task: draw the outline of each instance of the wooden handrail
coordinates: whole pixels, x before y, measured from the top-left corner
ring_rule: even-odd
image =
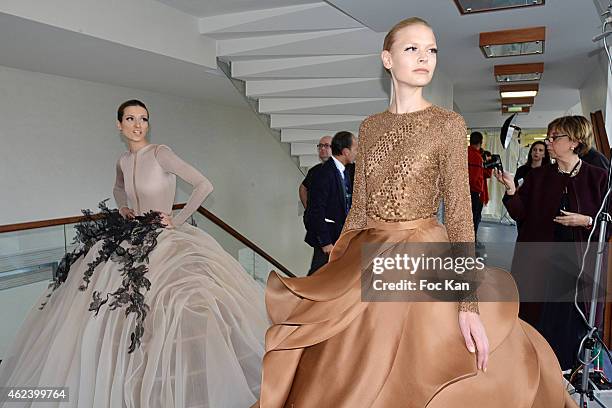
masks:
[[[286,275],[292,277],[296,277],[289,270],[268,254],[225,222],[208,210],[200,206],[196,211],[201,214],[226,232],[272,264],[280,271]],[[13,224],[4,225],[0,225],[0,233],[22,231],[34,229],[78,223],[85,220],[85,216],[74,216],[68,217]],[[173,210],[181,209],[186,205],[183,203],[173,205]],[[93,218],[98,218],[102,215],[95,214]]]
[[[85,220],[85,216],[73,216],[71,217],[67,217],[36,221],[21,223],[2,225],[0,225],[0,233],[13,232],[20,231],[57,226],[68,224],[72,224],[81,222]],[[97,215],[93,215],[94,220],[102,216],[95,214]]]
[[[247,238],[215,215],[204,207],[200,206],[197,211],[216,225],[251,249],[277,268],[286,275],[292,277],[296,277],[289,270]],[[173,209],[182,209],[186,204],[176,204]]]

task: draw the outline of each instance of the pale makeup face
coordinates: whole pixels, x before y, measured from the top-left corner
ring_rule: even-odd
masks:
[[[532,149],[531,153],[532,161],[535,162],[540,162],[545,156],[545,147],[540,144],[536,144]]]
[[[431,81],[437,62],[437,49],[436,40],[433,31],[428,27],[422,24],[414,24],[402,29],[395,34],[395,38],[390,51],[383,51],[381,57],[383,61],[383,65],[392,72],[392,76],[396,79],[398,83],[416,87],[422,87],[427,85]]]
[[[145,141],[149,128],[149,120],[147,110],[139,106],[129,106],[124,109],[123,117],[121,122],[117,122],[117,127],[128,141],[134,143],[140,143]]]

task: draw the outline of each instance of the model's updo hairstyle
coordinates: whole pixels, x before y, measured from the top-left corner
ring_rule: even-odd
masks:
[[[127,101],[123,103],[118,107],[117,114],[117,118],[119,122],[122,122],[123,117],[125,109],[132,106],[137,106],[141,107],[147,111],[147,115],[149,115],[149,113],[148,109],[144,103],[139,100],[133,99]]]
[[[424,25],[429,28],[432,28],[428,22],[418,17],[410,17],[399,22],[393,26],[387,34],[384,39],[383,46],[383,50],[390,51],[391,48],[395,40],[396,34],[401,30],[405,28],[410,26],[419,24]]]

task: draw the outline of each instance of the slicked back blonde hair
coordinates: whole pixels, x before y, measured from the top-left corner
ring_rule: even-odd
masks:
[[[430,24],[426,21],[418,17],[410,17],[399,22],[391,28],[387,34],[384,39],[383,46],[383,50],[390,51],[391,48],[395,40],[396,34],[401,30],[407,27],[414,25],[420,24],[425,26],[431,29]]]
[[[548,128],[548,134],[553,130],[568,135],[569,139],[572,141],[578,142],[578,146],[573,150],[576,154],[581,155],[587,152],[590,148],[590,142],[593,138],[593,131],[591,123],[583,116],[574,115],[576,116],[566,116],[558,118],[549,123]]]

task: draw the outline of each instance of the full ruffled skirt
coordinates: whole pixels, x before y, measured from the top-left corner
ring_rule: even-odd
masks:
[[[434,219],[407,222],[388,229],[370,228],[345,232],[335,246],[330,262],[309,278],[287,279],[271,273],[266,293],[267,308],[274,325],[267,331],[260,400],[255,406],[266,408],[292,407],[297,408],[394,408],[447,408],[451,407],[558,408],[575,406],[565,389],[559,365],[551,349],[543,338],[530,326],[518,319],[518,305],[516,301],[480,302],[480,313],[490,341],[490,353],[487,373],[477,371],[475,355],[468,352],[458,326],[457,302],[364,302],[361,297],[361,272],[372,262],[367,257],[378,252],[371,247],[377,244],[448,241],[445,229]],[[489,269],[478,292],[511,288],[516,295],[516,287],[510,275],[501,270]],[[367,247],[369,256],[361,251]],[[489,300],[496,295],[488,293]]]
[[[264,349],[263,339],[268,323],[265,311],[262,287],[249,276],[235,259],[225,252],[213,238],[203,231],[188,225],[161,232],[156,246],[150,254],[147,277],[151,282],[151,288],[145,295],[145,302],[151,308],[145,320],[142,343],[132,354],[128,352],[135,324],[134,313],[126,316],[125,309],[110,310],[108,304],[101,307],[97,316],[88,310],[94,290],[104,294],[112,292],[121,285],[122,278],[119,264],[110,260],[96,267],[87,290],[79,291],[87,264],[95,258],[100,249],[98,244],[71,266],[68,278],[51,296],[43,310],[37,310],[44,297],[33,308],[19,332],[12,348],[0,366],[0,386],[61,386],[69,388],[70,402],[65,404],[36,403],[31,406],[163,408],[179,407],[242,408],[251,405],[259,394],[261,361]],[[19,406],[12,403],[6,407],[30,406],[28,402]]]

